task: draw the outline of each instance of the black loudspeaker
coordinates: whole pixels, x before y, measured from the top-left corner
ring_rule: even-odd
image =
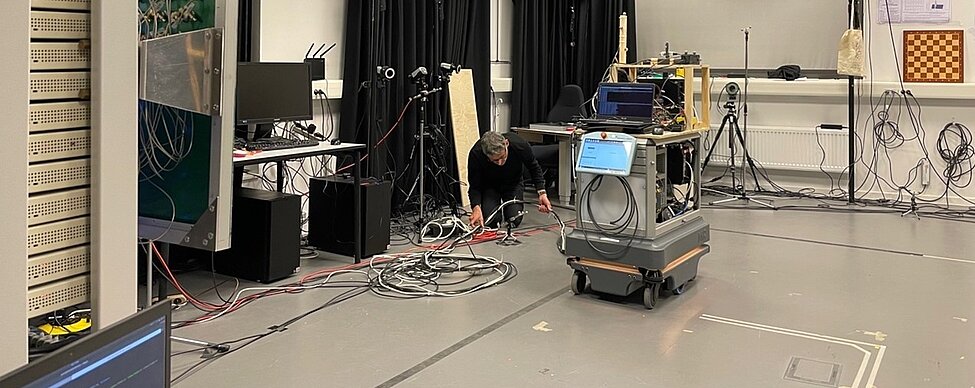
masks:
[[[354,183],[351,177],[314,177],[309,180],[310,193],[309,206],[308,239],[310,244],[321,250],[349,256],[353,256],[354,238]],[[390,241],[391,183],[387,181],[373,181],[363,180],[361,184],[362,224],[362,247],[364,258],[387,251]]]
[[[216,272],[222,274],[263,283],[269,283],[290,276],[298,271],[300,264],[300,227],[301,197],[296,195],[244,188],[239,188],[234,197],[232,213],[231,234],[231,248],[214,254],[213,259]],[[209,270],[210,252],[188,248],[172,246],[171,253],[172,258],[192,258],[204,264]]]

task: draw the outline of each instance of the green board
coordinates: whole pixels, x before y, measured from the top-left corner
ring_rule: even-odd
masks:
[[[149,126],[143,118],[147,110],[152,111],[167,109],[186,120],[181,130],[184,135],[192,139],[192,146],[187,153],[180,158],[178,164],[158,173],[144,165],[140,166],[139,189],[139,216],[167,221],[172,220],[180,223],[195,224],[210,206],[210,185],[213,120],[208,116],[140,101],[139,107],[140,111],[140,144],[144,144]],[[185,11],[188,4],[192,5],[193,20],[183,17],[184,22],[168,27],[170,34],[214,27],[216,2],[212,0],[183,0],[157,1],[139,0],[140,20],[140,36],[144,38],[156,33],[166,35],[166,18],[158,18],[149,11],[150,7],[170,7],[172,12]],[[158,125],[153,132],[156,138],[167,139],[166,126],[178,126],[173,120],[164,120],[166,125]],[[144,157],[153,148],[140,146],[140,156]],[[156,158],[167,158],[161,151],[155,151]],[[179,131],[170,129],[170,135]],[[164,10],[161,15],[172,14]]]

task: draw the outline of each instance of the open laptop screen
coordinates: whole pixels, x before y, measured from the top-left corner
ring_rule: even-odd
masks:
[[[653,116],[656,85],[652,84],[626,83],[604,83],[599,85],[598,107],[597,112],[598,118],[615,118],[639,120],[651,120]]]

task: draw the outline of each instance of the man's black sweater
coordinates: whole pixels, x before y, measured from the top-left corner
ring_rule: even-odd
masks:
[[[492,162],[483,151],[480,139],[476,142],[470,151],[468,161],[469,198],[472,207],[480,205],[482,201],[482,193],[486,187],[501,189],[512,188],[521,183],[524,168],[527,168],[531,175],[536,190],[542,190],[546,187],[541,168],[535,158],[529,143],[514,133],[507,133],[502,135],[508,140],[508,156],[504,165],[500,166]]]

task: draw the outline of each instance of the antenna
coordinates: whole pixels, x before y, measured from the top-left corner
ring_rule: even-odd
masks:
[[[336,46],[337,43],[334,43],[326,49],[319,57],[323,57]],[[321,46],[324,47],[324,44]],[[316,53],[317,55],[317,52]]]
[[[320,49],[316,50],[315,54],[308,58],[313,58],[317,57],[319,53],[325,46],[324,42],[319,48]]]

